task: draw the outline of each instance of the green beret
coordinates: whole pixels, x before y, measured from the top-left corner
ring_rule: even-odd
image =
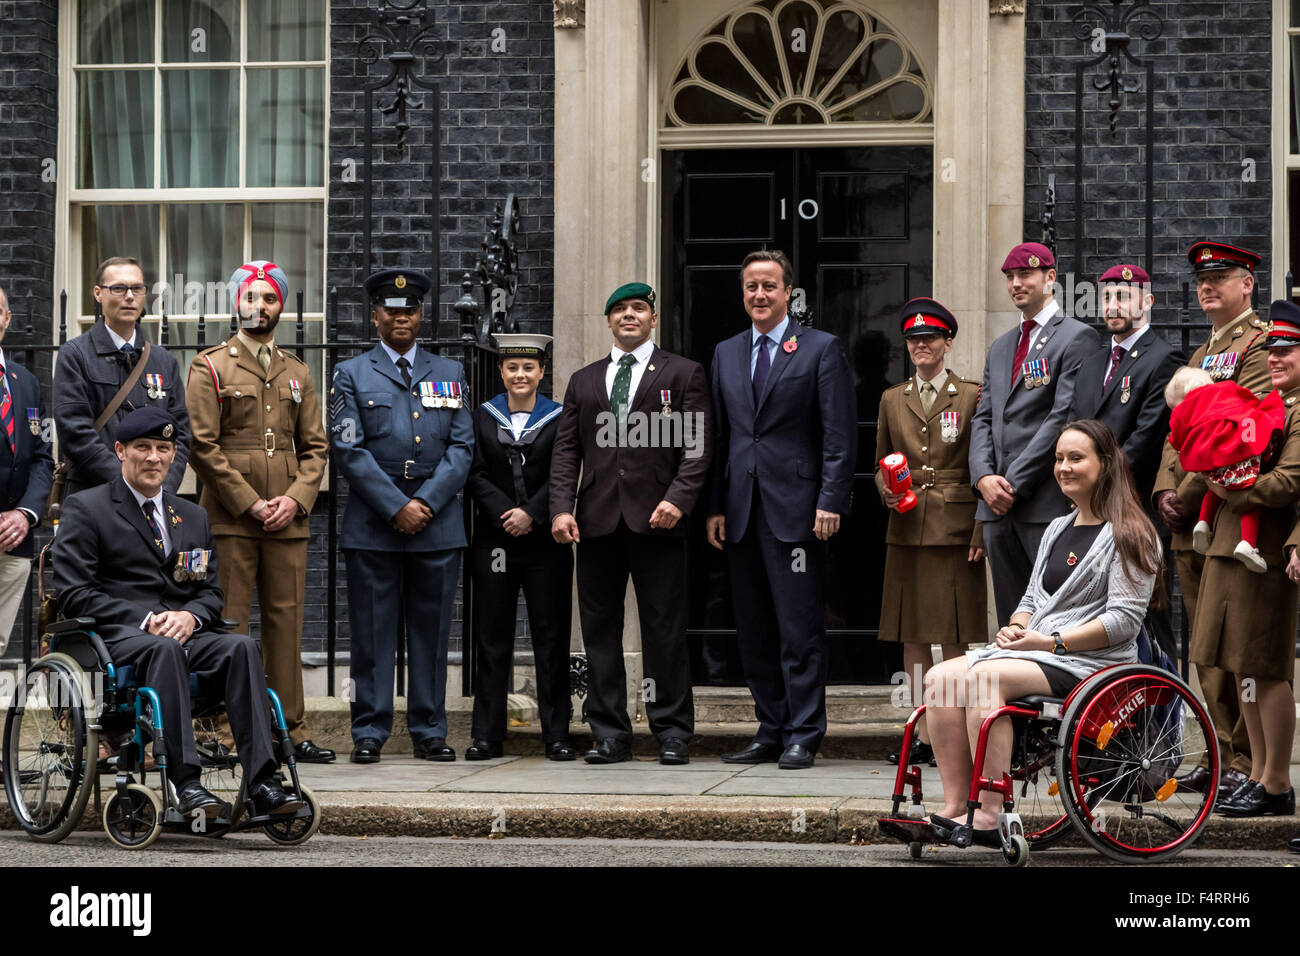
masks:
[[[647,284],[639,282],[631,282],[618,287],[609,297],[605,305],[604,314],[608,315],[612,308],[621,301],[629,299],[644,299],[654,310],[656,296],[652,287]]]

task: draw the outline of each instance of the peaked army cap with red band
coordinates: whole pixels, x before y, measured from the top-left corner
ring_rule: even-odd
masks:
[[[1273,391],[1261,399],[1235,382],[1222,381],[1192,389],[1171,414],[1169,443],[1178,452],[1181,465],[1185,471],[1208,472],[1242,462],[1263,453],[1274,433],[1284,426],[1286,411],[1279,392]]]
[[[1100,284],[1104,284],[1113,282],[1118,283],[1122,282],[1127,283],[1134,282],[1150,286],[1151,281],[1149,274],[1142,268],[1134,264],[1122,263],[1111,267],[1102,274],[1099,280]]]
[[[1045,245],[1035,242],[1024,242],[1014,247],[1008,254],[1001,267],[1001,271],[1005,272],[1016,269],[1051,269],[1055,267],[1055,260],[1052,251]]]
[[[1276,300],[1270,306],[1269,315],[1271,326],[1265,341],[1265,348],[1279,348],[1300,345],[1300,307],[1288,300]]]
[[[1262,256],[1246,249],[1215,241],[1204,240],[1191,245],[1187,257],[1195,273],[1237,268],[1244,268],[1253,274],[1262,260]]]
[[[899,312],[900,327],[904,337],[940,334],[946,337],[954,337],[958,329],[957,319],[941,304],[930,297],[917,297],[908,301]]]
[[[277,288],[282,305],[287,309],[288,303],[288,282],[286,274],[278,265],[266,260],[254,260],[237,268],[232,275],[229,284],[231,291],[231,303],[232,311],[237,310],[239,302],[248,286],[253,282],[259,280],[269,281]]]

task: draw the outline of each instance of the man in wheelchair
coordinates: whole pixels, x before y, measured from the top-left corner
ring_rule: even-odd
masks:
[[[295,814],[303,802],[281,788],[274,752],[263,664],[255,643],[248,636],[220,630],[224,598],[218,582],[216,551],[206,514],[199,506],[161,490],[175,455],[176,421],[162,409],[147,406],[129,413],[119,425],[115,450],[123,466],[119,480],[71,495],[65,502],[53,549],[53,577],[63,617],[91,617],[116,666],[133,665],[142,683],[153,687],[161,702],[169,777],[177,792],[177,809],[184,815],[222,816],[228,807],[200,784],[201,765],[192,728],[189,674],[196,674],[203,683],[222,689],[254,816]]]

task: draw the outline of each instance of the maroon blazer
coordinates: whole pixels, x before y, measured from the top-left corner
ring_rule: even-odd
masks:
[[[698,363],[655,347],[632,399],[625,428],[620,431],[606,391],[607,356],[577,371],[569,381],[552,453],[550,479],[550,511],[552,518],[564,513],[574,514],[583,538],[614,533],[620,517],[633,532],[685,536],[688,522],[683,518],[672,531],[650,528],[648,521],[660,500],[667,500],[689,516],[707,480],[710,450],[708,445],[710,402],[704,370]]]

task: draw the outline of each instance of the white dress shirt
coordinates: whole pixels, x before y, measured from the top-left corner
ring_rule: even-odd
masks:
[[[626,353],[616,345],[611,349],[609,364],[606,371],[606,379],[607,397],[612,396],[613,385],[620,361],[625,354],[630,354],[634,356],[636,360],[631,369],[628,397],[630,407],[636,397],[639,384],[655,346],[652,339],[648,339],[630,353]]]
[[[769,369],[774,362],[777,348],[789,324],[788,314],[768,333],[762,333],[755,327],[751,327],[751,351],[750,362],[751,382],[756,369],[759,339],[764,334],[768,336]]]
[[[1116,341],[1113,337],[1110,343],[1110,353],[1113,357],[1113,350],[1116,346],[1122,348],[1126,354],[1130,351],[1149,327],[1149,325],[1145,325],[1140,328],[1134,330],[1127,335],[1124,339]],[[1107,361],[1102,378],[1103,386],[1111,365],[1111,360]]]
[[[1060,309],[1053,297],[1047,303],[1040,312],[1030,318],[1037,326],[1031,335],[1028,347],[1032,350],[1042,330]],[[1035,359],[1032,354],[1027,354],[1026,361]],[[1022,314],[1022,323],[1025,318]]]

